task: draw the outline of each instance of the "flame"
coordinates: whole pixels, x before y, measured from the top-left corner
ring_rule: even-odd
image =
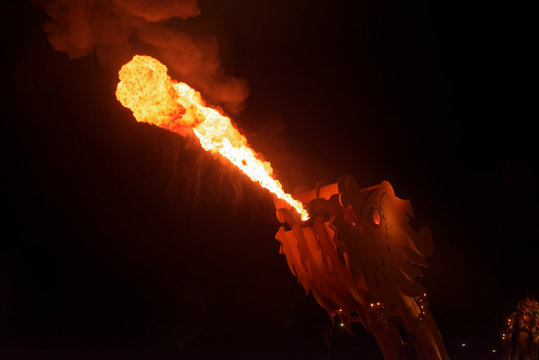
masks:
[[[219,153],[237,167],[252,180],[275,195],[279,199],[283,200],[296,210],[304,221],[309,219],[309,215],[302,203],[284,191],[281,183],[273,177],[273,170],[270,163],[259,159],[249,146],[246,139],[233,125],[230,118],[221,114],[216,110],[206,106],[199,93],[185,83],[173,81],[167,74],[167,67],[152,57],[136,55],[133,59],[122,67],[119,73],[120,81],[115,95],[122,105],[132,110],[133,114],[137,121],[153,124],[181,134],[185,133],[185,128],[191,128],[205,150],[214,153]]]

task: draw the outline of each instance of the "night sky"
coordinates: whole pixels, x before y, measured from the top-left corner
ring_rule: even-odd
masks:
[[[294,279],[274,237],[279,227],[271,196],[219,158],[203,151],[195,141],[137,121],[115,98],[118,67],[104,65],[93,55],[71,60],[51,47],[42,26],[50,19],[43,7],[24,1],[2,2],[2,237],[0,253],[0,357],[11,359],[192,359],[221,358],[254,359],[327,359],[322,333],[331,325],[328,316]],[[341,174],[352,174],[365,188],[388,179],[399,197],[412,199],[417,221],[433,230],[435,250],[422,282],[430,295],[431,309],[452,359],[491,359],[493,347],[500,351],[505,319],[524,296],[538,296],[537,255],[538,193],[534,95],[532,51],[537,41],[531,26],[537,22],[530,1],[495,2],[491,1],[388,1],[325,2],[309,1],[199,1],[201,15],[172,25],[191,34],[211,34],[217,37],[222,70],[247,81],[250,91],[242,110],[230,115],[254,148],[270,161],[288,191],[320,181],[335,182]],[[360,328],[353,337],[337,330],[332,351],[334,359],[382,359],[373,336]]]

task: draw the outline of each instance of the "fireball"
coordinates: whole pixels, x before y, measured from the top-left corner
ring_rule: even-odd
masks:
[[[259,158],[253,149],[249,147],[247,140],[235,127],[229,117],[223,115],[217,110],[207,106],[198,92],[185,83],[174,81],[169,77],[166,66],[150,56],[135,55],[133,59],[122,67],[119,73],[120,80],[115,95],[122,105],[132,110],[134,116],[137,121],[156,125],[180,134],[185,133],[185,129],[191,128],[204,150],[219,154],[226,158],[252,180],[297,211],[303,221],[308,220],[309,215],[303,204],[284,191],[281,183],[273,177],[273,170],[270,163]]]

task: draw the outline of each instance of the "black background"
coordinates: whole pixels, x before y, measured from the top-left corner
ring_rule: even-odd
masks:
[[[71,60],[51,48],[42,29],[48,18],[43,8],[19,1],[2,4],[2,102],[3,230],[0,257],[0,350],[12,359],[175,358],[247,358],[326,359],[322,333],[330,325],[326,313],[302,289],[290,272],[273,236],[278,228],[271,197],[221,160],[203,151],[195,142],[148,125],[137,123],[114,97],[118,69],[103,68],[94,57]],[[388,179],[400,197],[412,199],[418,221],[432,228],[436,249],[423,282],[430,294],[432,310],[452,359],[495,358],[505,320],[521,298],[537,294],[537,172],[535,123],[537,118],[532,93],[533,46],[531,2],[461,1],[457,2],[393,1],[337,2],[239,1],[199,1],[203,14],[180,25],[191,31],[218,35],[224,70],[247,80],[252,90],[244,111],[232,116],[253,147],[269,160],[288,191],[320,181],[334,182],[342,174],[351,173],[366,187]],[[361,329],[354,337],[336,332],[333,358],[382,358],[372,337]]]

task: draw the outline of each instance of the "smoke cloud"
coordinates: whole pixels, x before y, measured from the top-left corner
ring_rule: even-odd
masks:
[[[136,49],[144,48],[170,68],[179,81],[183,81],[200,91],[211,104],[223,106],[228,112],[239,111],[249,92],[248,85],[245,80],[226,74],[219,59],[219,45],[215,36],[191,35],[174,27],[174,22],[180,19],[184,20],[198,16],[201,12],[196,0],[35,0],[37,4],[43,6],[51,18],[45,25],[44,29],[53,48],[58,51],[66,53],[70,59],[75,59],[94,54],[102,64],[117,69],[137,53]]]

